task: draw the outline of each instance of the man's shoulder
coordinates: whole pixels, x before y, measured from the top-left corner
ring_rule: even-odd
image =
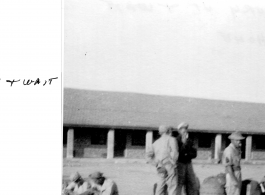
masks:
[[[177,139],[175,137],[168,135],[164,135],[166,136],[162,136],[155,141],[154,143],[165,142],[169,141],[167,140],[174,141]]]
[[[91,188],[91,186],[92,186],[90,182],[86,181],[84,181],[83,186],[88,187],[86,188]]]
[[[170,136],[169,135],[169,140],[173,142],[177,142],[177,141],[176,137]]]
[[[157,145],[160,139],[161,138],[158,139],[153,142],[153,146]]]
[[[70,182],[66,188],[66,189],[73,190],[75,188],[76,184],[75,182]]]
[[[153,145],[157,145],[158,144],[162,141],[164,140],[162,139],[164,138],[160,137],[158,139],[154,141]]]
[[[107,179],[109,178],[105,179],[104,183],[102,187],[102,189],[113,187],[111,188],[117,188],[117,184],[115,183],[116,182],[111,179]]]
[[[224,153],[230,150],[229,146],[228,146],[224,149]]]
[[[116,182],[111,179],[106,178],[104,183],[102,187],[102,191],[103,191],[107,189],[111,189],[111,195],[118,195],[118,187],[116,183]]]
[[[112,185],[116,183],[111,179],[107,178],[106,178],[104,183]]]
[[[232,153],[232,149],[231,145],[228,145],[224,150],[224,152],[223,153],[227,155],[231,153]]]

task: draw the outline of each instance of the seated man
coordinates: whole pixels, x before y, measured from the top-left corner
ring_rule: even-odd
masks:
[[[95,172],[89,175],[89,179],[91,180],[93,187],[93,189],[95,189],[99,191],[99,195],[118,195],[118,189],[116,183],[110,179],[104,177],[102,173],[98,172]]]
[[[91,185],[88,182],[84,181],[84,180],[78,172],[74,173],[70,176],[70,182],[67,187],[63,190],[63,195],[93,195],[97,193],[95,191],[91,189]]]

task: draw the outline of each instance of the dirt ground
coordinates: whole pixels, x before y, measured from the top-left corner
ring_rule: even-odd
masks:
[[[103,172],[105,176],[110,178],[114,180],[117,184],[119,189],[120,195],[151,195],[153,185],[156,181],[156,175],[155,168],[141,160],[117,160],[93,159],[77,159],[69,160],[63,159],[63,179],[67,180],[71,173],[77,171],[85,178],[93,171],[99,171]],[[201,184],[203,180],[209,176],[216,175],[219,173],[224,172],[224,169],[222,165],[210,164],[194,162],[193,164],[195,173],[199,178]],[[255,180],[260,181],[263,176],[265,176],[265,165],[252,165],[246,164],[242,166],[242,175],[243,179],[247,179],[251,178]]]

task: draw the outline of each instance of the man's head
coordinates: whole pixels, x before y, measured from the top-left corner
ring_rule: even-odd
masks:
[[[187,140],[188,136],[188,127],[189,125],[187,123],[183,122],[178,125],[178,130],[179,134],[181,137],[183,142],[185,142]]]
[[[76,184],[82,183],[83,180],[81,176],[78,172],[76,172],[72,174],[71,175],[69,178],[71,182],[73,182],[78,183]]]
[[[157,130],[159,130],[159,134],[162,135],[162,134],[166,134],[170,135],[171,134],[173,129],[171,128],[173,127],[162,125],[158,127],[160,128]]]
[[[173,131],[173,127],[170,126],[168,129],[168,130],[167,134],[172,136]]]
[[[103,177],[103,173],[96,171],[98,172],[95,172],[89,175],[89,178],[95,183],[99,185],[103,185],[104,181],[105,181],[105,177]]]
[[[233,133],[228,137],[230,139],[232,144],[237,148],[240,148],[242,144],[241,143],[242,140],[245,139],[241,134],[241,133],[237,131]]]

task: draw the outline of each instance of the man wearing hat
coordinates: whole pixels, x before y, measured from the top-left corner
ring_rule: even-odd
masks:
[[[226,186],[225,184],[226,190],[226,194],[229,195],[240,195],[241,189],[242,180],[241,177],[241,169],[240,165],[241,155],[241,142],[244,138],[241,134],[240,132],[234,132],[228,137],[231,141],[230,145],[224,150],[223,157],[223,164],[225,165],[226,177]]]
[[[116,183],[112,180],[103,176],[103,173],[99,172],[95,172],[89,175],[89,179],[91,180],[92,184],[92,188],[97,190],[98,192],[99,190],[99,195],[118,195],[118,188]]]
[[[178,183],[177,194],[181,194],[182,190],[185,190],[186,194],[189,195],[197,195],[199,192],[199,188],[193,168],[192,163],[192,159],[196,158],[197,154],[197,151],[193,144],[192,140],[190,138],[189,140],[188,128],[188,124],[184,122],[183,122],[178,125],[178,131],[179,135],[177,138],[178,145],[179,149],[178,168]]]
[[[167,194],[170,195],[176,195],[177,193],[177,174],[176,165],[178,157],[178,146],[175,138],[171,136],[172,128],[170,127],[164,126],[160,126],[159,129],[160,138],[153,143],[152,146],[147,153],[147,158],[148,162],[152,164],[156,167],[158,175],[158,180],[155,192],[155,195],[164,195],[166,192],[166,188],[167,190]]]
[[[78,172],[74,172],[76,173],[71,174],[69,178],[70,180],[70,182],[68,186],[63,190],[63,195],[92,195],[94,194],[91,188],[91,186],[88,182],[84,181],[84,180]]]

